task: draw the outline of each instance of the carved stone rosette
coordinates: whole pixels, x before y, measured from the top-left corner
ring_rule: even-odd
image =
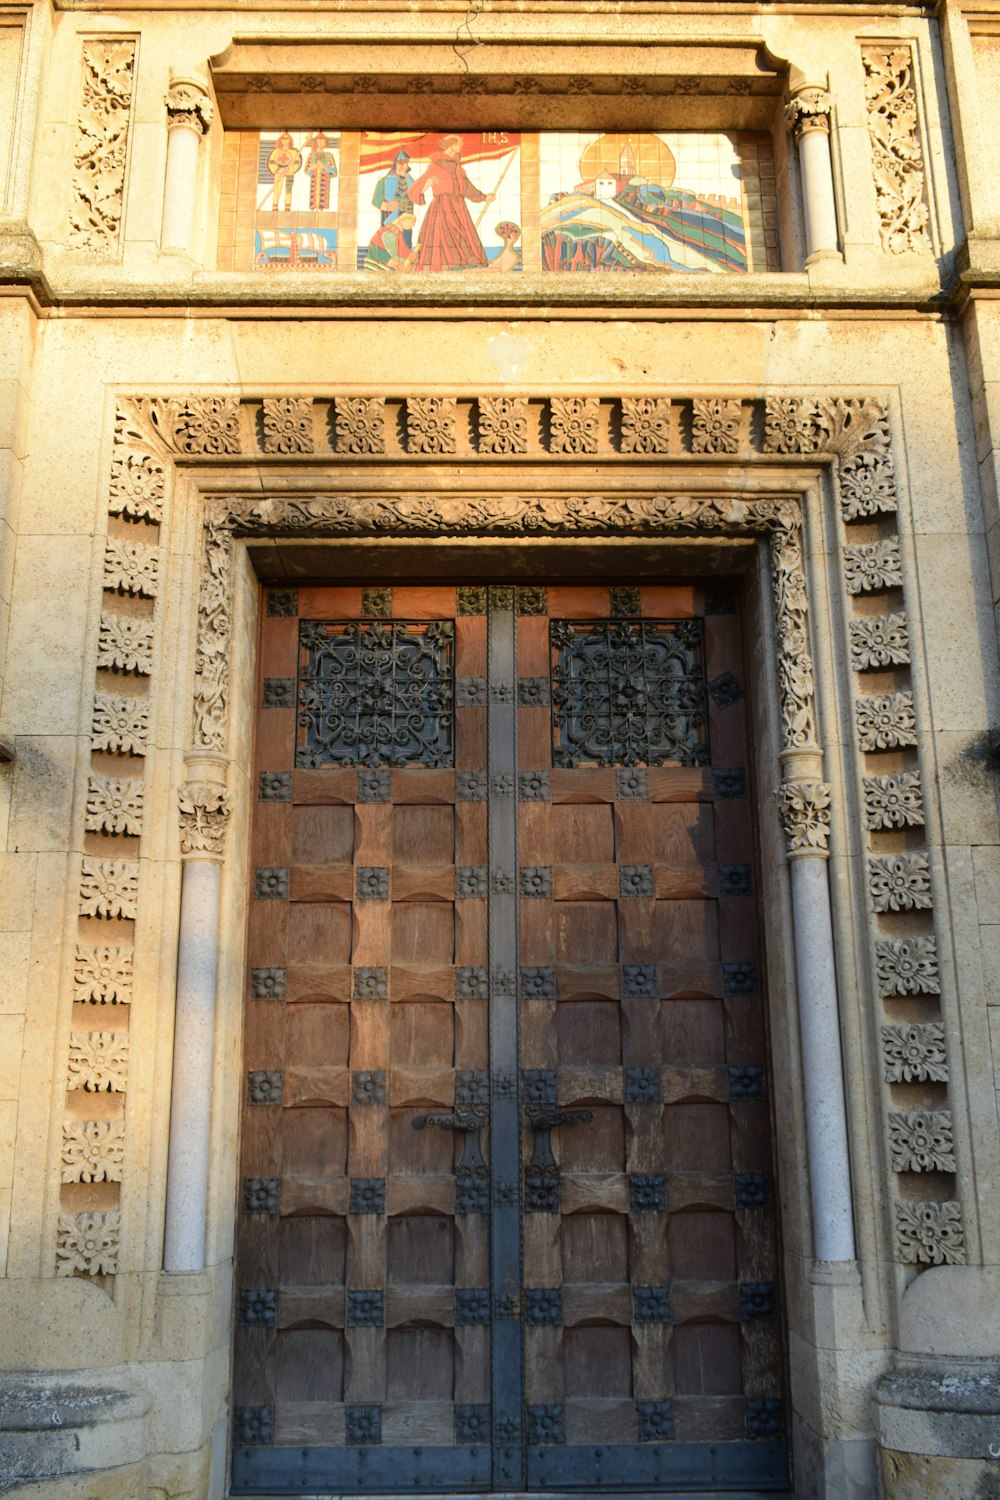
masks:
[[[826,89],[816,86],[808,86],[795,91],[785,106],[785,118],[787,126],[797,140],[805,133],[816,131],[829,135],[832,104],[830,95]]]
[[[186,782],[179,790],[180,832],[181,851],[183,855],[222,857],[231,808],[227,790],[218,784],[203,782]]]

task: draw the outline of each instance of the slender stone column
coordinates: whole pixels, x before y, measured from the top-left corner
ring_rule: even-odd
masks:
[[[181,846],[183,860],[165,1228],[164,1269],[171,1272],[194,1271],[204,1268],[214,1042],[221,865],[229,808],[225,780],[226,758],[194,754],[186,756],[191,779],[180,790]]]
[[[801,177],[807,241],[807,265],[821,259],[840,257],[830,149],[830,127],[831,101],[829,93],[820,86],[803,86],[794,92],[785,110],[786,121],[797,143]]]
[[[822,759],[816,750],[786,751],[782,757],[786,778],[777,794],[790,866],[807,1137],[815,1258],[825,1262],[854,1260],[855,1250],[845,1096],[827,860],[830,817],[830,787],[821,781]]]
[[[178,252],[190,256],[193,251],[199,143],[213,120],[214,110],[205,84],[197,78],[173,77],[165,97],[168,119],[167,157],[160,247],[163,252]]]

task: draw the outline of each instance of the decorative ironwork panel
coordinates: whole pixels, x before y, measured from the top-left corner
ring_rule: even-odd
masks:
[[[660,765],[671,763],[700,765],[708,762],[706,698],[702,621],[698,620],[645,620],[579,621],[555,619],[550,622],[554,753],[554,764],[558,767]]]
[[[296,764],[303,767],[340,766],[448,767],[454,763],[454,621],[366,621],[344,622],[307,621],[300,624],[300,667]]]

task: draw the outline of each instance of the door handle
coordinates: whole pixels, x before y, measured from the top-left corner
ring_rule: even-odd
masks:
[[[525,1212],[558,1213],[560,1208],[560,1172],[551,1149],[551,1131],[561,1125],[590,1122],[594,1117],[591,1110],[563,1110],[556,1106],[536,1106],[528,1109],[527,1116],[534,1132],[534,1145],[532,1157],[525,1167]]]
[[[412,1122],[413,1129],[436,1128],[454,1131],[464,1136],[461,1159],[455,1169],[455,1207],[457,1213],[483,1213],[489,1210],[490,1184],[490,1172],[482,1154],[479,1134],[489,1121],[487,1110],[464,1109],[445,1113],[428,1114],[414,1118]]]

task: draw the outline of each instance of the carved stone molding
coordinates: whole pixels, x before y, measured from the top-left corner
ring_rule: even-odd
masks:
[[[181,850],[184,855],[203,854],[218,856],[223,855],[225,838],[231,811],[228,793],[224,787],[214,783],[186,782],[179,791],[180,828]]]
[[[146,752],[149,723],[148,700],[137,698],[121,698],[98,692],[95,696],[92,717],[91,746],[95,750],[142,757]]]
[[[782,783],[776,794],[786,840],[786,849],[789,857],[808,855],[824,855],[828,853],[830,828],[831,788],[827,783],[789,782]]]
[[[442,397],[412,397],[406,403],[407,439],[408,450],[415,453],[433,455],[448,455],[456,453],[456,402],[454,398]]]
[[[309,399],[289,398],[265,398],[263,404],[264,452],[270,454],[311,454],[315,447],[312,423],[313,402]]]
[[[811,131],[818,131],[828,135],[830,131],[830,121],[832,106],[831,96],[827,90],[818,86],[809,86],[796,91],[785,106],[785,118],[788,129],[792,131],[796,139]]]
[[[117,251],[122,225],[124,189],[134,81],[135,41],[108,38],[84,41],[83,48],[84,81],[74,147],[69,246],[105,255]]]
[[[901,586],[902,580],[898,538],[893,536],[880,541],[843,547],[845,585],[849,594],[855,595],[882,591]]]
[[[703,454],[732,455],[739,452],[743,434],[745,404],[738,400],[723,398],[696,398],[692,403],[692,452]]]
[[[275,535],[350,536],[593,536],[719,533],[770,537],[784,748],[815,747],[814,675],[807,630],[808,608],[800,545],[801,511],[795,502],[784,500],[652,495],[426,495],[409,495],[343,495],[297,500],[279,499],[211,502],[205,522],[205,558],[201,581],[193,743],[196,748],[217,752],[225,749],[229,641],[231,629],[231,553],[233,536]]]
[[[913,86],[913,58],[910,46],[899,44],[862,46],[861,53],[865,74],[865,91],[882,249],[893,255],[913,251],[929,253],[931,246],[927,230],[929,214],[925,198],[925,174],[918,118],[917,94]]]
[[[200,135],[206,133],[214,118],[214,107],[204,83],[194,78],[172,78],[164,100],[168,117],[168,128],[179,127],[193,129]]]

